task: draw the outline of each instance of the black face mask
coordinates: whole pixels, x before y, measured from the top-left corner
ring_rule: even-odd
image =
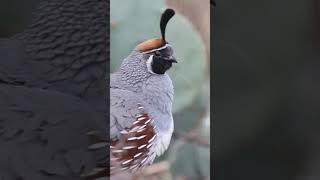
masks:
[[[168,60],[165,60],[167,59],[160,57],[162,56],[153,56],[153,60],[151,64],[152,70],[154,73],[159,74],[164,74],[167,70],[171,68],[172,64],[172,61]]]
[[[171,55],[173,55],[173,51],[171,47],[169,45],[167,48],[160,50],[155,51],[149,54],[153,55],[153,60],[151,64],[152,70],[154,73],[159,74],[164,74],[167,70],[171,68],[172,64],[173,63],[177,63],[176,59]]]

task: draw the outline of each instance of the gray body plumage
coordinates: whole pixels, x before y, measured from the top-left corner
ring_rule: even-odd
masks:
[[[152,125],[154,128],[157,135],[154,144],[151,148],[154,153],[149,159],[151,164],[156,155],[161,155],[167,148],[170,142],[173,129],[172,107],[174,91],[172,82],[170,78],[167,74],[154,74],[148,71],[146,63],[147,55],[134,50],[123,62],[117,72],[111,74],[110,85],[110,138],[119,137],[120,131],[126,128],[130,128],[135,120],[137,115],[142,112],[138,109],[138,103],[144,107],[144,111],[149,115],[152,120]]]

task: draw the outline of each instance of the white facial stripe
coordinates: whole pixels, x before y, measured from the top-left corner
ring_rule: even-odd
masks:
[[[149,51],[143,52],[143,54],[145,54],[156,51],[164,49],[168,47],[169,45],[171,48],[171,45],[167,44],[165,46],[155,49],[153,49]]]
[[[146,62],[147,68],[150,73],[155,74],[152,70],[152,66],[151,66],[153,59],[153,55],[150,55],[150,56]]]

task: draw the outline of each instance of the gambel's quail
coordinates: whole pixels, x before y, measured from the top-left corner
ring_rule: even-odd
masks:
[[[128,170],[128,172],[136,172],[146,166],[152,164],[156,156],[163,154],[169,146],[174,127],[172,112],[172,107],[174,92],[174,88],[171,80],[169,76],[166,72],[172,65],[172,63],[178,63],[173,55],[173,47],[165,40],[165,31],[167,23],[175,14],[174,10],[170,9],[166,9],[162,15],[160,22],[160,27],[162,38],[156,38],[145,41],[137,45],[127,58],[124,59],[118,71],[111,74],[110,85],[110,139],[111,173]]]

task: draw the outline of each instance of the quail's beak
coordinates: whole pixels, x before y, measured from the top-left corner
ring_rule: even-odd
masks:
[[[174,63],[178,63],[175,57],[172,56],[170,59],[170,62]]]

